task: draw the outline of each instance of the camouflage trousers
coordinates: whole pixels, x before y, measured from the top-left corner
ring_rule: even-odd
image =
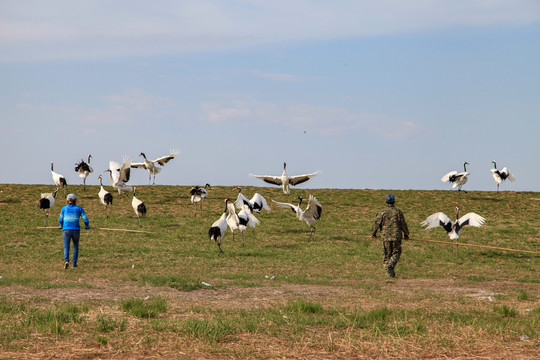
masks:
[[[391,277],[395,277],[394,269],[400,258],[402,251],[401,245],[401,241],[383,241],[383,266],[386,271],[386,275]]]

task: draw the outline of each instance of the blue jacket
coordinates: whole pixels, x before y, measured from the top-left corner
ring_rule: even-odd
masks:
[[[79,219],[81,216],[87,229],[89,226],[89,221],[87,217],[83,208],[79,206],[72,204],[68,204],[62,208],[59,219],[60,227],[64,230],[80,230]]]

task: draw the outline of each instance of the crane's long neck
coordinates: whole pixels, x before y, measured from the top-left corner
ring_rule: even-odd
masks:
[[[89,153],[87,160],[88,166],[90,163],[91,155]]]
[[[492,161],[494,165],[494,169],[497,169],[497,166],[495,161]]]
[[[464,167],[464,172],[468,171],[466,169],[466,163],[467,165],[466,161],[463,165]]]
[[[100,176],[99,178],[101,187],[103,187],[102,181],[102,177]]]
[[[456,222],[459,218],[459,207],[456,207]]]
[[[53,162],[51,162],[51,171],[55,171],[53,169]]]

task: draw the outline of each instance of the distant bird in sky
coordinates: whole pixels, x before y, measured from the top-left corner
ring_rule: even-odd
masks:
[[[457,241],[464,226],[470,226],[479,227],[485,222],[485,218],[473,212],[468,213],[459,218],[459,206],[456,206],[456,221],[452,221],[447,215],[441,212],[434,213],[421,223],[421,226],[427,226],[425,230],[441,226],[445,229],[450,239]]]
[[[211,188],[210,184],[206,183],[204,187],[196,186],[191,188],[190,192],[191,198],[191,203],[195,204],[200,203],[200,207],[202,210],[202,202],[207,195],[208,195],[207,188]]]
[[[234,241],[234,230],[238,229],[241,233],[242,242],[242,246],[244,246],[243,234],[247,229],[248,225],[253,228],[257,226],[260,222],[251,212],[248,206],[244,204],[242,210],[237,214],[233,203],[228,203],[228,207],[229,213],[226,219],[233,236],[233,243]]]
[[[52,207],[54,206],[57,193],[59,190],[59,188],[55,188],[57,189],[53,192],[49,193],[42,193],[38,205],[40,210],[44,211],[46,216],[46,221],[45,226],[47,226],[49,213]]]
[[[105,171],[110,173],[110,181],[113,188],[117,190],[121,196],[123,192],[127,191],[131,191],[134,189],[130,186],[126,185],[130,178],[131,164],[130,159],[126,156],[124,156],[122,165],[114,161],[109,161],[109,169],[105,170]]]
[[[441,179],[442,182],[447,182],[447,181],[453,184],[451,188],[455,188],[458,187],[458,191],[462,191],[462,187],[468,180],[468,176],[471,174],[467,171],[466,167],[469,163],[465,161],[463,164],[464,170],[463,172],[452,171],[444,175]]]
[[[228,224],[226,219],[228,207],[229,198],[225,198],[225,208],[223,213],[219,219],[213,223],[208,232],[210,241],[214,240],[217,243],[220,253],[223,253],[223,250],[221,248],[221,243],[224,237]]]
[[[102,175],[99,175],[98,179],[99,179],[101,187],[101,188],[98,194],[100,200],[105,207],[105,214],[108,219],[109,214],[108,211],[108,206],[112,204],[113,200],[112,196],[109,192],[104,189],[102,182]]]
[[[139,156],[143,156],[145,162],[139,163],[132,163],[131,166],[133,168],[143,168],[147,169],[149,176],[149,185],[153,174],[153,184],[155,184],[155,178],[156,174],[160,172],[163,169],[155,165],[158,164],[162,166],[174,158],[175,156],[179,154],[179,150],[171,150],[170,155],[163,156],[154,160],[148,160],[145,153],[141,152]]]
[[[60,185],[63,189],[64,193],[65,196],[65,188],[67,185],[67,183],[65,177],[61,174],[55,172],[54,169],[54,165],[52,160],[51,162],[51,172],[53,180],[56,186],[60,187]]]
[[[296,215],[298,219],[305,222],[310,228],[310,240],[315,232],[315,228],[312,224],[317,220],[320,219],[322,211],[322,205],[314,196],[310,194],[308,200],[308,204],[305,210],[302,210],[300,207],[303,199],[300,195],[298,198],[299,202],[297,206],[289,203],[283,203],[272,200],[278,206],[284,208],[290,208]]]
[[[237,186],[238,191],[239,191],[237,199],[235,202],[235,204],[238,209],[242,209],[243,205],[247,205],[250,211],[253,212],[260,213],[262,209],[269,211],[270,209],[266,200],[263,196],[256,192],[250,200],[242,194],[242,188],[239,186]]]
[[[494,164],[494,168],[490,170],[494,179],[497,184],[497,193],[499,190],[499,186],[503,181],[508,180],[514,182],[516,179],[513,173],[506,167],[505,166],[502,170],[498,170],[497,167],[495,160],[491,162]]]
[[[142,201],[136,197],[136,187],[133,187],[133,193],[132,206],[136,214],[138,219],[139,225],[141,225],[140,217],[145,215],[147,211],[146,207],[143,201]]]
[[[86,178],[87,178],[89,174],[93,172],[93,168],[90,165],[90,158],[91,160],[92,156],[90,153],[87,158],[87,162],[81,159],[80,163],[76,163],[75,171],[79,173],[79,178],[80,176],[83,180],[83,184],[85,190],[85,186]]]
[[[313,177],[319,174],[319,171],[310,174],[306,174],[293,176],[288,176],[286,172],[286,162],[284,162],[283,167],[283,172],[281,176],[261,175],[257,175],[249,174],[254,177],[262,180],[268,183],[276,185],[281,185],[283,189],[283,194],[290,194],[290,189],[289,184],[294,186],[303,183],[307,181]]]

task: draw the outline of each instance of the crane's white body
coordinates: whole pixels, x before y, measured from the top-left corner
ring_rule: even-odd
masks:
[[[464,168],[464,172],[452,171],[444,175],[441,179],[442,182],[448,182],[453,183],[452,188],[460,187],[457,189],[460,191],[462,190],[462,186],[467,183],[468,179],[468,177],[470,174],[466,169],[466,165],[470,163],[464,162],[463,164]]]
[[[225,209],[223,213],[219,219],[213,223],[209,230],[209,237],[210,241],[213,240],[216,242],[221,253],[223,252],[221,248],[221,243],[227,229],[228,224],[226,219],[227,215],[228,203],[229,199],[227,197],[225,200]]]
[[[286,162],[284,165],[283,172],[281,176],[262,175],[256,175],[250,174],[254,177],[262,180],[268,183],[282,186],[283,192],[285,194],[290,194],[290,185],[294,186],[302,183],[307,181],[315,176],[319,174],[319,171],[309,174],[305,174],[292,176],[288,176],[286,172]]]
[[[75,171],[79,173],[79,178],[80,176],[83,180],[83,184],[85,190],[85,185],[86,179],[89,175],[91,173],[95,170],[90,166],[90,158],[91,160],[92,156],[90,153],[87,158],[87,162],[85,162],[81,159],[80,163],[76,163]]]
[[[51,174],[54,182],[56,186],[60,187],[60,185],[63,189],[64,194],[65,196],[65,188],[67,185],[67,183],[65,177],[61,174],[58,173],[54,171],[54,165],[52,160],[51,162]]]
[[[493,165],[494,163],[494,168],[490,170],[495,181],[497,185],[497,191],[499,191],[499,186],[504,180],[515,181],[516,179],[513,173],[506,167],[500,170],[497,169],[497,166],[495,160],[492,161]]]
[[[108,217],[108,205],[112,204],[113,197],[112,196],[103,186],[102,181],[102,175],[99,175],[98,180],[99,178],[100,184],[100,190],[98,194],[99,197],[101,202],[105,207],[105,212],[107,219]]]
[[[485,218],[473,212],[468,213],[459,218],[459,207],[456,206],[456,221],[452,221],[447,215],[441,212],[438,212],[431,215],[425,220],[421,222],[421,226],[428,226],[424,229],[426,230],[440,226],[441,226],[446,230],[448,235],[451,240],[456,240],[460,237],[461,229],[465,226],[470,226],[479,227],[485,223]]]
[[[58,187],[54,192],[48,193],[41,193],[41,196],[39,202],[39,206],[40,210],[44,211],[46,216],[46,222],[45,226],[47,226],[49,213],[52,208],[55,204],[55,198],[59,189]]]
[[[202,209],[202,201],[207,197],[208,193],[206,189],[207,188],[211,186],[207,183],[204,187],[204,188],[197,186],[193,187],[190,191],[191,197],[191,203],[195,204],[200,203]]]
[[[228,225],[233,235],[233,242],[235,237],[234,230],[238,229],[241,233],[242,241],[242,245],[244,244],[243,237],[243,233],[247,228],[248,226],[253,228],[257,226],[260,222],[251,212],[248,206],[244,205],[241,211],[237,214],[233,203],[228,203],[227,206],[229,213],[226,219]]]
[[[140,226],[141,224],[140,217],[145,215],[146,213],[146,207],[143,201],[142,201],[135,196],[136,194],[136,187],[134,187],[133,190],[132,208],[133,208],[137,217]]]
[[[239,185],[237,188],[239,191],[237,199],[235,202],[235,204],[238,209],[242,209],[244,205],[247,205],[250,211],[253,212],[260,213],[262,209],[269,211],[271,210],[266,200],[263,196],[256,192],[251,199],[249,199],[241,193],[242,189]]]
[[[158,164],[163,166],[177,155],[179,154],[179,150],[171,150],[170,155],[163,156],[154,160],[148,160],[145,153],[141,152],[139,156],[143,156],[145,162],[136,163],[132,163],[131,166],[133,168],[143,168],[147,169],[149,176],[149,185],[153,175],[153,184],[155,184],[155,176],[163,169],[155,165]]]
[[[284,208],[289,208],[295,213],[297,218],[301,221],[304,221],[310,228],[311,232],[310,239],[316,229],[312,224],[321,217],[322,211],[322,205],[314,196],[310,194],[308,200],[308,204],[305,210],[301,210],[300,206],[302,202],[302,197],[299,197],[299,204],[297,205],[286,203],[279,202],[272,200],[278,206]]]
[[[109,161],[109,169],[105,171],[110,172],[110,181],[112,186],[117,190],[120,195],[126,191],[133,191],[132,187],[126,184],[130,178],[131,162],[128,157],[124,157],[122,165],[114,161]]]

